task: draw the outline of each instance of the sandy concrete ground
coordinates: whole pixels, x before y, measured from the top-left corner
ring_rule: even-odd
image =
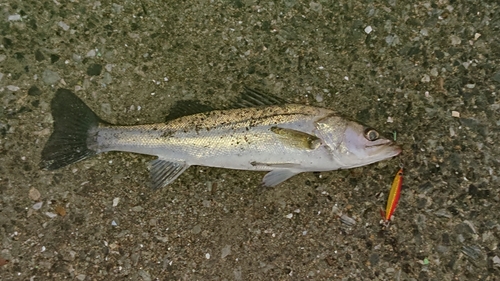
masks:
[[[0,24],[0,280],[466,280],[497,280],[500,273],[500,210],[499,201],[500,151],[497,144],[500,136],[500,8],[497,1],[363,1],[244,1],[53,1],[11,0],[1,3]],[[295,102],[327,107],[393,135],[404,148],[403,156],[370,166],[344,171],[301,174],[274,188],[259,187],[263,173],[192,167],[166,189],[149,190],[146,162],[153,158],[125,153],[107,153],[53,172],[38,169],[41,150],[52,129],[50,101],[58,87],[72,89],[106,121],[124,124],[162,122],[175,100],[197,99],[221,108],[236,97],[244,84]],[[400,160],[406,167],[401,201],[389,228],[381,227],[379,209],[385,206],[387,194]]]

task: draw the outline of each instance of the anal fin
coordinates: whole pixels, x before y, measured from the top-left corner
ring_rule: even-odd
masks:
[[[277,170],[273,170],[267,173],[264,177],[262,181],[263,185],[265,186],[272,187],[277,185],[299,173],[288,169],[279,169]]]
[[[172,182],[190,166],[184,162],[180,162],[170,161],[158,158],[149,162],[150,175],[151,179],[151,184],[153,189],[158,189],[164,187]]]

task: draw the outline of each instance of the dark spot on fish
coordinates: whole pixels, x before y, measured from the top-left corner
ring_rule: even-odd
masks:
[[[174,134],[174,132],[172,131],[166,131],[168,132],[164,132],[161,136],[163,138],[169,138],[173,136]]]

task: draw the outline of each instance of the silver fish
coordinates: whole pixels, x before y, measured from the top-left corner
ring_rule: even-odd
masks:
[[[278,98],[247,89],[240,99],[237,108],[224,110],[216,110],[193,103],[182,102],[172,109],[167,122],[155,124],[124,126],[112,125],[102,120],[80,99],[71,90],[59,89],[50,104],[54,121],[54,130],[42,152],[41,167],[50,170],[60,168],[99,153],[110,151],[123,151],[158,156],[157,160],[152,160],[149,165],[153,188],[160,188],[172,182],[190,166],[196,165],[244,170],[269,171],[263,178],[263,186],[274,186],[301,172],[328,171],[363,166],[395,156],[401,152],[401,148],[392,141],[381,136],[376,130],[343,118],[328,109],[296,104],[285,104]],[[179,113],[190,108],[200,112],[183,116]]]

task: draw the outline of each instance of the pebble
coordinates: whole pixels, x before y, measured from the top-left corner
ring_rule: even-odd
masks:
[[[86,279],[86,275],[84,274],[79,274],[76,276],[76,280],[77,279],[81,281],[84,281]]]
[[[18,21],[22,20],[21,15],[17,14],[12,14],[14,15],[9,15],[8,17],[8,21]]]
[[[229,255],[231,254],[231,245],[225,245],[224,249],[223,247],[221,253],[221,258],[223,258],[223,259]]]
[[[323,100],[323,95],[321,94],[317,94],[315,97],[316,101],[319,102],[323,102],[324,98]]]
[[[41,196],[40,192],[35,188],[31,188],[29,191],[29,198],[34,201],[38,201]]]
[[[106,115],[110,115],[111,113],[111,105],[108,103],[102,103],[101,105],[101,109],[104,113]]]
[[[99,64],[91,64],[87,69],[86,73],[90,76],[97,76],[101,74],[103,66]]]
[[[365,27],[364,31],[366,34],[370,34],[373,30],[371,26],[366,26],[368,27]]]
[[[313,2],[310,2],[309,7],[310,5],[310,9],[318,13],[321,13],[322,11],[322,4]]]
[[[352,218],[344,214],[340,217],[342,223],[343,223],[348,226],[354,226],[356,223],[356,221]]]
[[[136,206],[132,208],[132,211],[137,212],[139,212],[143,210],[144,209],[140,206]]]
[[[34,210],[38,210],[42,208],[43,204],[43,202],[39,202],[35,203],[32,207]]]
[[[196,225],[192,228],[191,232],[194,234],[199,234],[201,231],[201,227],[198,223],[198,225]]]
[[[10,91],[15,92],[21,89],[17,86],[13,85],[9,85],[5,87]]]
[[[52,85],[59,81],[61,79],[58,73],[53,71],[49,69],[45,69],[43,73],[42,74],[42,80],[45,84],[50,85]]]
[[[141,269],[141,270],[138,271],[138,275],[145,281],[151,281],[151,277],[149,273],[146,271]]]
[[[113,201],[112,206],[115,207],[119,204],[120,198],[118,197],[114,198]]]
[[[498,256],[494,256],[492,259],[494,267],[495,266],[496,267],[500,267],[500,258]]]
[[[53,218],[57,217],[57,214],[56,214],[52,212],[45,212],[45,216],[46,214],[49,218]]]
[[[108,72],[104,72],[102,80],[103,85],[104,84],[110,84],[112,81],[112,77],[110,73]]]
[[[28,95],[33,96],[37,96],[41,95],[41,90],[36,86],[32,86],[28,91]]]
[[[58,26],[62,28],[64,31],[68,31],[70,27],[69,25],[62,21],[59,21]]]
[[[86,57],[95,57],[96,55],[96,51],[93,49],[91,50],[88,52],[87,51]]]
[[[454,35],[450,35],[449,39],[450,39],[452,45],[458,45],[461,43],[461,39],[458,36]]]

